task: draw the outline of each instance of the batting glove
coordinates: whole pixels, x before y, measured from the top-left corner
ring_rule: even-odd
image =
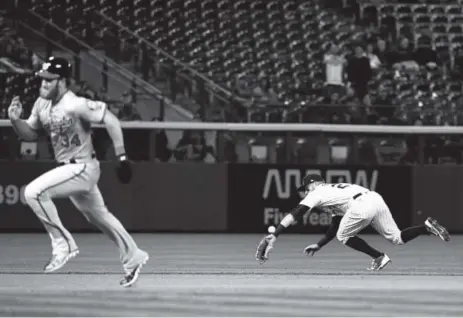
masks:
[[[8,115],[10,120],[14,121],[19,119],[22,113],[23,109],[21,101],[19,96],[15,96],[12,100],[11,103],[8,108]]]
[[[130,183],[130,182],[132,178],[132,170],[131,163],[126,156],[127,155],[122,155],[118,157],[119,161],[118,164],[116,168],[116,173],[118,178],[121,183],[125,184]]]
[[[256,260],[261,264],[265,263],[268,259],[269,252],[273,249],[274,241],[275,243],[276,239],[275,235],[271,234],[263,238],[259,244],[257,248],[256,255]]]
[[[319,251],[321,247],[317,244],[313,244],[308,246],[304,249],[304,254],[308,255],[309,256],[313,256],[315,252]]]

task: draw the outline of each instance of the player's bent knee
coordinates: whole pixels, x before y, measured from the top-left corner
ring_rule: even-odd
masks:
[[[336,236],[339,241],[343,244],[346,244],[347,240],[351,237],[347,237],[344,233],[338,231]]]
[[[36,200],[39,193],[35,187],[32,185],[30,184],[26,186],[24,190],[24,197],[26,201],[28,203],[34,200]]]
[[[33,201],[37,200],[44,195],[46,195],[46,193],[39,188],[33,184],[30,184],[26,186],[24,190],[24,197],[27,203],[28,202],[29,203]]]

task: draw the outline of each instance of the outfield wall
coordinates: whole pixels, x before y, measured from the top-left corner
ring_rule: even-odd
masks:
[[[102,163],[102,175],[99,185],[109,209],[132,231],[228,232],[237,233],[263,233],[269,225],[277,224],[291,208],[297,205],[301,198],[295,190],[306,173],[320,172],[328,182],[353,182],[377,191],[385,198],[397,223],[401,228],[423,222],[426,216],[433,216],[453,232],[463,232],[463,166],[324,166],[241,164],[207,164],[185,163],[164,164],[152,163],[135,163],[133,183],[125,186],[117,182],[113,163]],[[42,225],[25,203],[23,195],[24,186],[42,173],[54,167],[52,163],[20,162],[0,162],[0,212],[3,216],[0,228],[2,232],[41,231]],[[74,207],[68,200],[58,199],[56,201],[63,224],[72,231],[91,231],[95,230]],[[293,233],[322,233],[331,222],[330,215],[317,211],[287,230]]]

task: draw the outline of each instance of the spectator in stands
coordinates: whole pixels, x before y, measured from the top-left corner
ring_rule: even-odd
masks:
[[[370,68],[374,70],[379,68],[380,66],[381,68],[381,62],[378,57],[375,53],[373,44],[369,43],[368,45],[367,43],[367,54],[366,54],[370,61]]]
[[[32,66],[32,70],[37,71],[40,69],[42,64],[43,64],[44,60],[43,60],[34,52],[32,52],[31,58]]]
[[[461,47],[458,47],[455,53],[454,66],[453,70],[452,71],[452,76],[454,80],[462,80],[463,78],[463,47],[459,46]]]
[[[261,85],[257,84],[254,87],[253,86],[251,98],[254,106],[257,105],[263,105],[267,104],[268,98],[267,100],[267,96]]]
[[[371,106],[371,102],[368,90],[368,84],[372,77],[372,71],[369,58],[365,54],[363,46],[359,45],[355,45],[355,54],[348,62],[347,67],[348,81],[349,94],[351,95],[355,94],[355,95],[363,104],[367,106]]]
[[[156,161],[164,162],[168,162],[172,156],[172,152],[169,146],[167,135],[165,131],[166,130],[160,130],[156,132],[155,131],[154,142],[155,142],[154,149],[154,157]]]
[[[416,56],[415,56],[413,47],[407,37],[402,37],[400,40],[399,45],[397,49],[394,53],[394,57],[393,60],[394,64],[394,68],[398,69],[413,70],[419,70],[419,65],[415,60]]]
[[[378,151],[372,141],[368,140],[360,140],[358,146],[358,151],[359,161],[363,163],[361,164],[372,165],[376,165],[380,162]]]
[[[122,106],[117,114],[117,117],[122,121],[130,121],[141,120],[141,117],[138,111],[134,102],[133,102],[131,94],[129,92],[125,92],[121,98]]]
[[[207,145],[205,138],[202,132],[190,131],[188,130],[184,132],[182,137],[179,141],[174,151],[175,158],[179,161],[193,161],[202,162],[206,157],[209,154],[213,155],[213,151],[212,147]]]
[[[438,58],[437,53],[432,47],[431,43],[422,43],[417,47],[414,53],[414,60],[421,66],[425,66],[430,69],[432,69],[436,68],[439,63],[438,62]],[[429,35],[430,39],[433,35]]]
[[[224,147],[223,154],[224,152],[223,158],[223,162],[230,163],[237,163],[238,161],[238,155],[236,150],[236,146],[232,139],[226,139],[224,143]]]
[[[27,47],[24,42],[24,40],[20,37],[16,37],[12,39],[13,47],[13,56],[10,57],[12,60],[22,66],[32,69],[32,52]]]
[[[347,113],[349,112],[337,112],[333,114],[330,119],[331,119],[329,123],[334,124],[349,124],[350,120],[350,114]]]
[[[236,95],[236,99],[239,101],[247,108],[251,107],[253,104],[253,90],[256,86],[255,82],[255,78],[245,73],[241,73],[236,76],[232,85],[233,90]]]
[[[336,44],[331,44],[328,52],[324,55],[324,59],[326,78],[325,84],[326,92],[326,96],[330,97],[335,96],[334,98],[337,99],[345,93],[344,74],[344,70],[346,63],[346,59],[342,54],[339,48]]]
[[[268,77],[265,77],[261,78],[260,83],[262,84],[264,95],[264,100],[268,103],[266,104],[275,105],[280,104],[279,100],[278,95],[275,91]]]
[[[383,39],[382,38],[378,38],[376,44],[376,46],[373,52],[378,58],[383,66],[388,67],[392,66],[392,62],[391,55],[387,42]]]
[[[128,104],[124,104],[118,115],[118,118],[122,121],[136,121],[141,120],[141,117],[139,113],[136,108],[132,105]]]
[[[0,56],[5,57],[9,59],[13,62],[25,68],[32,69],[32,53],[30,49],[28,49],[24,43],[24,41],[15,31],[5,26],[1,29],[0,42]]]
[[[254,105],[279,105],[280,103],[278,99],[278,96],[272,87],[270,82],[268,78],[264,74],[260,74],[256,83],[252,91],[252,99]]]
[[[399,163],[400,164],[415,164],[419,163],[419,137],[415,136],[412,135],[407,138],[406,143],[407,149],[404,155],[400,158]],[[414,122],[414,125],[421,126],[423,125],[421,118],[417,118]]]
[[[96,92],[94,92],[86,82],[82,81],[80,82],[76,82],[74,88],[76,95],[87,98],[91,99],[95,99],[96,97]]]
[[[420,137],[411,135],[406,139],[407,150],[403,156],[399,159],[399,164],[415,164],[420,163]],[[424,162],[423,163],[427,164],[431,163],[436,165],[438,162],[438,157],[439,149],[441,149],[443,139],[440,137],[426,137],[423,143],[424,148],[422,149],[424,158]],[[421,117],[417,117],[413,122],[413,125],[418,126],[423,126],[423,120]]]
[[[391,118],[395,118],[394,114],[396,111],[396,105],[393,104],[392,99],[391,93],[392,89],[385,84],[379,84],[377,90],[377,94],[375,100],[375,109],[379,117],[380,123],[386,124],[390,122]]]

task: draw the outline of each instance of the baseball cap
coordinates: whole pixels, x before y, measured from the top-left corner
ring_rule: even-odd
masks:
[[[60,57],[55,57],[51,56],[47,61],[42,64],[42,69],[37,72],[36,71],[36,75],[42,78],[47,79],[53,79],[66,78],[70,77],[71,70],[71,66],[69,62],[65,59]]]
[[[324,182],[324,180],[320,175],[316,174],[310,174],[304,177],[304,178],[301,186],[297,188],[297,191],[303,191],[305,190],[307,186],[314,182]]]

